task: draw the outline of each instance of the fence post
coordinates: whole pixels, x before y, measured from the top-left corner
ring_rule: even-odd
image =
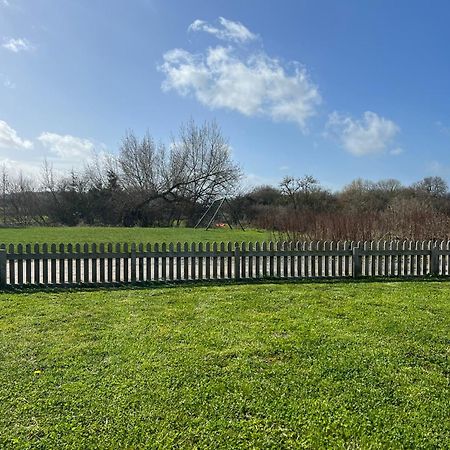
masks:
[[[430,274],[434,276],[438,276],[439,274],[439,258],[438,249],[436,245],[437,244],[432,244],[431,248],[430,267]]]
[[[235,279],[239,279],[241,278],[241,274],[240,253],[239,243],[235,242],[234,255],[234,277]]]
[[[357,278],[361,276],[362,272],[362,259],[361,257],[359,243],[358,246],[354,246],[352,249],[352,270],[353,278]]]
[[[7,283],[7,258],[6,249],[2,247],[1,249],[0,247],[0,288],[2,288],[6,287]]]

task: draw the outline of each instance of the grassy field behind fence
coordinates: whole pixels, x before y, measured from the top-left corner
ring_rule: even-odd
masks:
[[[450,283],[393,283],[271,284],[75,292],[1,293],[0,302],[0,448],[231,448],[447,448],[450,441],[450,300]]]
[[[156,242],[160,243],[179,242],[244,242],[270,240],[271,234],[267,231],[232,229],[227,228],[210,230],[187,228],[143,228],[105,227],[31,227],[27,228],[0,228],[0,243],[20,243],[24,244],[31,243],[109,243]]]

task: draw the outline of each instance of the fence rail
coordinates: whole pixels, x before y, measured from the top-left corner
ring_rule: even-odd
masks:
[[[1,287],[30,285],[59,286],[134,283],[168,281],[277,278],[281,279],[367,277],[421,277],[429,275],[450,276],[450,241],[418,241],[324,242],[313,242],[213,243],[129,244],[54,244],[0,245],[0,283]]]

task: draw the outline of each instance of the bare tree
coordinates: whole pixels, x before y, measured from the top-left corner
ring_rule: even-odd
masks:
[[[127,224],[132,224],[135,218],[139,216],[144,208],[154,201],[163,199],[166,203],[174,203],[183,204],[187,214],[191,215],[195,206],[208,203],[220,196],[232,192],[241,177],[241,172],[238,166],[232,161],[230,149],[228,142],[224,137],[218,125],[214,122],[199,126],[192,121],[181,127],[178,136],[172,140],[169,150],[161,145],[157,147],[148,135],[140,142],[130,131],[123,140],[119,157],[124,185],[129,189],[141,193],[134,200],[126,215]]]
[[[148,133],[140,140],[134,135],[132,131],[128,131],[121,143],[118,161],[122,174],[123,185],[130,190],[148,193],[155,193],[160,189],[161,179],[161,159],[164,154],[164,149],[156,146],[152,138]]]
[[[296,178],[288,176],[284,177],[280,184],[281,193],[288,198],[291,205],[296,211],[302,202],[305,205],[309,206],[310,201],[309,197],[311,193],[319,191],[320,187],[317,179],[310,175],[306,175],[300,178]]]
[[[442,197],[446,195],[448,191],[448,186],[445,180],[437,175],[433,177],[426,177],[420,181],[413,184],[412,188],[421,193],[429,194],[434,197]]]

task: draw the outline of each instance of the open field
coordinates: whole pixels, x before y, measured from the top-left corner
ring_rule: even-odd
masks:
[[[385,283],[351,283],[269,284],[172,288],[0,294],[0,448],[270,448],[446,448],[450,438],[450,361],[450,283]]]
[[[145,228],[105,227],[31,227],[27,228],[0,228],[0,243],[20,243],[24,244],[31,243],[107,243],[160,242],[221,242],[262,241],[270,239],[270,233],[265,231],[251,230],[243,231],[239,229],[211,229],[207,231],[203,229],[183,228]]]

